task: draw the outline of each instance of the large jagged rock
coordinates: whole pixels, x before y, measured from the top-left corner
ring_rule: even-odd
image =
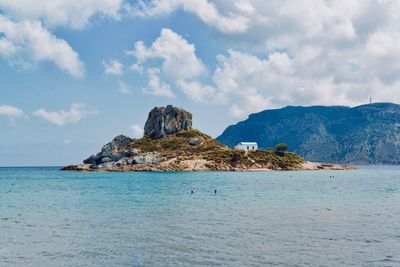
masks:
[[[162,138],[168,135],[184,130],[188,130],[192,129],[192,114],[185,110],[169,105],[166,107],[156,107],[150,112],[147,120],[145,124],[144,133],[145,136],[149,136],[153,139],[157,139]]]
[[[103,146],[102,150],[98,154],[90,156],[89,158],[83,161],[86,164],[90,164],[97,165],[104,164],[112,162],[116,162],[125,157],[130,157],[134,156],[138,154],[138,150],[129,150],[129,146],[131,143],[131,139],[123,135],[118,135],[120,136],[115,137],[111,142]]]

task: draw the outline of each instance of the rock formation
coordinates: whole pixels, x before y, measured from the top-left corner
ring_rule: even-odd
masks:
[[[248,153],[228,148],[211,137],[192,128],[192,114],[186,111],[172,106],[154,108],[150,113],[145,128],[145,137],[138,139],[132,139],[121,134],[104,146],[98,154],[91,156],[81,164],[64,167],[63,170],[87,171],[160,171],[230,171],[270,169],[288,170],[303,169],[321,169],[332,168],[339,169],[343,166],[325,165],[305,165],[305,160],[293,153],[278,154],[272,151],[252,151]]]
[[[101,170],[133,165],[156,165],[161,163],[162,158],[157,151],[152,151],[146,152],[132,146],[132,139],[123,135],[119,135],[110,142],[103,146],[100,152],[95,155],[93,155],[83,161],[83,164],[75,165],[84,170]],[[155,107],[149,114],[145,127],[145,136],[154,139],[159,139],[183,130],[190,130],[192,127],[192,114],[182,109],[169,105],[166,107]],[[192,145],[196,145],[202,142],[199,140],[192,140]]]
[[[128,149],[131,142],[131,138],[121,135],[116,137],[110,142],[103,146],[102,150],[98,154],[90,156],[89,158],[83,161],[86,164],[95,164],[97,165],[111,162],[115,162],[125,157],[129,157],[133,156],[139,152],[132,150]]]
[[[190,130],[192,127],[192,114],[189,112],[179,108],[169,105],[166,107],[156,107],[149,113],[148,118],[145,124],[144,131],[144,135],[152,138],[153,139],[157,139],[162,138],[170,134],[178,132],[182,130]]]

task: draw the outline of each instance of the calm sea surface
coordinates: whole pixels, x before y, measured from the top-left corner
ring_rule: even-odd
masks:
[[[0,168],[0,266],[270,266],[400,266],[400,168],[390,167],[369,167],[353,171],[275,172],[233,173],[86,173],[62,172],[55,168]],[[192,188],[196,189],[196,195],[189,194]]]

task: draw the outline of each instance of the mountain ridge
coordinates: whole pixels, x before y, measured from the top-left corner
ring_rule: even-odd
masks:
[[[357,164],[400,164],[400,105],[392,103],[374,103],[354,107],[340,106],[289,106],[279,109],[266,110],[249,115],[247,119],[229,127],[215,139],[231,147],[243,140],[256,141],[262,149],[281,142],[288,143],[290,149],[302,156],[307,160],[314,161]]]

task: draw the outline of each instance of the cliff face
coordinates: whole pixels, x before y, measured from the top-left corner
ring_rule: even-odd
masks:
[[[288,107],[281,109],[265,111],[250,115],[248,119],[227,128],[217,140],[231,147],[242,141],[256,141],[263,148],[271,147],[278,143],[284,142],[288,144],[291,151],[298,153],[307,160],[314,161],[360,164],[400,164],[400,105],[385,103],[377,103],[377,104],[365,105],[353,108],[336,106],[328,107],[319,106],[309,107]]]
[[[156,107],[152,110],[150,112],[144,128],[144,135],[156,139],[165,137],[169,134],[172,134],[184,130],[188,130],[192,129],[192,114],[189,112],[179,108],[169,105],[166,107]]]

